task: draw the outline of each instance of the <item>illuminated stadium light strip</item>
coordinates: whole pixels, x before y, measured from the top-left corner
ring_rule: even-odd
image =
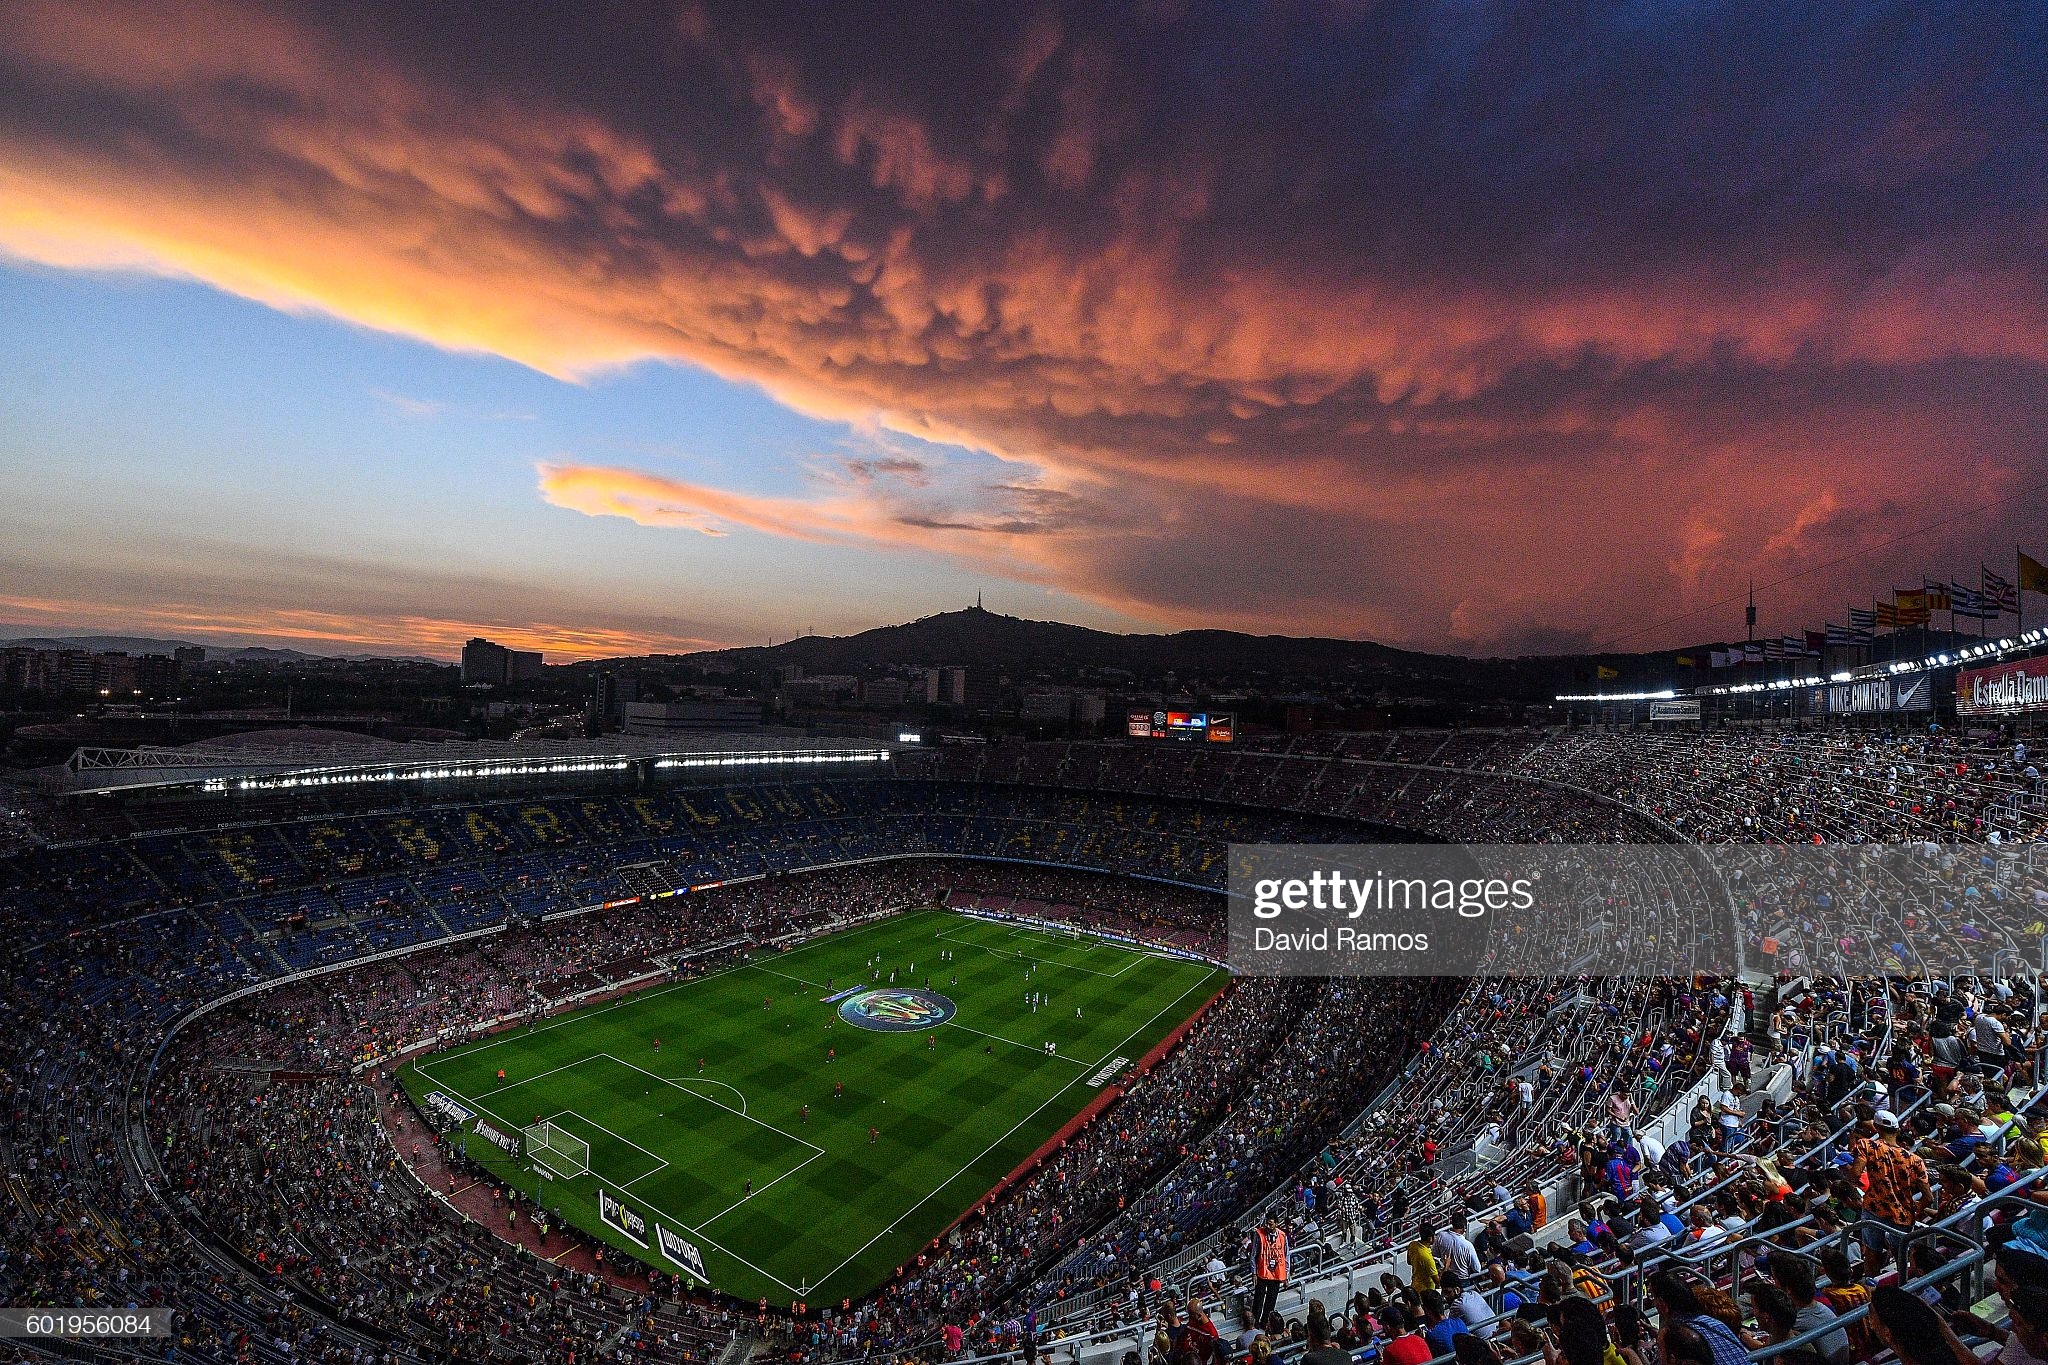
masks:
[[[2012,655],[2029,652],[2048,644],[2048,628],[2037,628],[2013,637],[2005,637],[1937,652],[1918,660],[1897,660],[1866,666],[1870,671],[1861,674],[1862,678],[1892,677],[1951,667],[1959,667],[2000,660]],[[1850,682],[1860,680],[1856,672],[1841,671],[1823,677],[1819,675],[1696,689],[1695,695],[1745,695]]]
[[[1714,695],[1739,695],[1790,690],[1809,687],[1817,687],[1839,682],[1852,681],[1852,674],[1837,674],[1826,677],[1817,675],[1760,682],[1729,685],[1705,690]]]
[[[890,756],[886,750],[852,752],[834,751],[800,751],[783,754],[725,754],[683,758],[658,759],[653,766],[658,769],[743,766],[766,764],[804,764],[846,762],[872,762],[885,760]]]
[[[213,777],[200,783],[203,792],[293,789],[405,781],[482,778],[628,770],[632,763],[628,759],[578,761],[488,761],[466,764],[444,764],[428,767],[395,767],[376,770],[343,770],[230,779]]]
[[[2008,637],[1938,652],[1919,660],[1897,660],[1871,666],[1874,670],[1865,677],[1891,677],[2002,659],[2009,655],[2030,651],[2048,643],[2048,627],[2025,631],[2017,637]],[[1857,680],[1852,673],[1837,673],[1825,679],[1817,677],[1779,680],[1773,682],[1728,685],[1705,690],[1713,695],[1736,695]]]
[[[1559,695],[1553,699],[1558,702],[1626,702],[1673,699],[1678,695],[1672,688],[1664,690],[1626,693]]]
[[[801,739],[770,734],[720,733],[695,740],[666,736],[609,736],[594,740],[432,741],[399,744],[368,740],[358,743],[143,746],[131,749],[81,746],[63,766],[44,772],[44,786],[69,794],[103,793],[146,787],[180,786],[211,794],[503,777],[617,773],[636,768],[712,767],[734,771],[751,766],[886,762],[895,746],[876,740]]]
[[[339,770],[204,780],[199,788],[206,792],[282,790],[415,781],[485,779],[503,777],[625,771],[632,767],[634,759],[622,757],[578,760],[485,760],[477,762]],[[780,753],[758,751],[660,759],[652,765],[657,768],[741,767],[887,761],[888,750],[808,750]]]

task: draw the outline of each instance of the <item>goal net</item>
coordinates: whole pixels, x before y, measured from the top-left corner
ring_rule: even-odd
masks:
[[[572,1178],[589,1172],[589,1143],[550,1121],[522,1129],[526,1156],[549,1173],[559,1178]]]

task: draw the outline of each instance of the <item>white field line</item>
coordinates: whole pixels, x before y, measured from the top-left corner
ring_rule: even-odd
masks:
[[[815,1280],[805,1279],[801,1285],[794,1285],[772,1272],[735,1253],[728,1247],[703,1233],[702,1228],[733,1210],[738,1204],[727,1207],[698,1224],[693,1225],[676,1216],[649,1204],[650,1209],[671,1223],[696,1237],[706,1245],[714,1248],[736,1263],[749,1269],[796,1295],[808,1294],[815,1287],[823,1284],[850,1264],[877,1242],[892,1232],[911,1215],[958,1179],[992,1151],[1006,1141],[1020,1128],[1030,1121],[1048,1105],[1062,1096],[1087,1075],[1098,1069],[1118,1053],[1120,1049],[1127,1047],[1134,1038],[1158,1019],[1186,999],[1188,995],[1193,993],[1204,983],[1198,982],[1189,987],[1158,1010],[1143,1023],[1131,1031],[1118,1043],[1114,1045],[1093,1064],[1075,1062],[1078,1069],[1074,1078],[1063,1085],[1036,1106],[1008,1130],[996,1139],[986,1148],[944,1180],[937,1183],[919,1200],[906,1208],[892,1221],[838,1264]],[[705,982],[751,968],[758,968],[771,974],[784,977],[816,988],[816,983],[805,981],[763,966],[760,962],[750,962],[735,965],[702,977],[691,978],[673,983],[669,985],[635,993],[614,1002],[588,1010],[572,1011],[551,1022],[522,1031],[514,1030],[501,1037],[476,1044],[469,1047],[452,1050],[438,1059],[444,1061],[453,1056],[483,1051],[489,1047],[505,1042],[512,1041],[526,1033],[541,1032],[612,1010],[622,1005],[653,998],[678,988]],[[752,1118],[743,1108],[735,1109],[709,1097],[690,1090],[689,1086],[693,1084],[716,1084],[732,1090],[739,1095],[743,1106],[745,1102],[744,1094],[726,1083],[711,1081],[706,1078],[687,1078],[680,1080],[660,1076],[643,1068],[624,1061],[609,1053],[598,1053],[585,1058],[568,1066],[580,1065],[582,1061],[587,1061],[602,1057],[675,1087],[689,1093],[695,1098],[703,1100],[734,1113],[799,1144],[810,1149],[810,1154],[804,1160],[776,1177],[754,1193],[758,1195],[765,1192],[769,1187],[801,1169],[811,1161],[824,1154],[824,1150],[818,1146],[764,1121]],[[1062,967],[1105,978],[1115,978],[1123,976],[1141,961],[1150,958],[1179,962],[1180,959],[1170,958],[1165,955],[1143,952],[1113,945],[1090,942],[1087,946],[1091,953],[1104,950],[1126,957],[1128,959],[1116,972],[1104,972],[1092,968],[1073,966],[1069,964],[1029,957],[1024,953],[1008,952],[986,945],[972,943],[966,940],[955,940],[950,938],[951,928],[940,932],[936,937],[953,942],[959,942],[999,957],[1009,957],[1040,962],[1049,967],[1058,968]],[[846,935],[834,934],[814,941],[779,957],[793,957],[814,948],[840,941]],[[452,1093],[456,1093],[455,1088],[433,1077],[426,1067],[420,1066],[420,1073]],[[1014,931],[1029,936],[1043,936],[1043,931],[1034,930],[1026,926],[1019,926]],[[945,912],[915,911],[901,918],[906,921],[920,914],[933,913],[941,914]],[[1020,1044],[1010,1039],[1002,1039],[994,1035],[985,1035],[997,1040],[1019,1046],[1031,1046],[1027,1044]],[[895,920],[883,920],[877,927],[884,925],[898,927],[899,922]],[[961,1025],[965,1031],[976,1033],[981,1032]],[[619,1137],[619,1141],[627,1141],[630,1145],[639,1146]],[[743,1204],[748,1201],[744,1197],[739,1204]],[[966,927],[961,924],[950,927]],[[1074,1060],[1069,1057],[1062,1060]],[[564,1067],[553,1070],[568,1069]],[[616,1138],[620,1135],[610,1134]],[[647,1149],[640,1148],[644,1153]],[[636,1180],[646,1177],[636,1177]]]
[[[627,1005],[651,1000],[681,988],[705,983],[738,972],[759,967],[761,963],[751,961],[736,964],[702,976],[686,978],[666,985],[632,992],[615,1001],[585,1009],[573,1009],[545,1023],[531,1025],[524,1029],[513,1028],[495,1037],[470,1044],[458,1044],[437,1054],[438,1062],[474,1054],[535,1034],[547,1032],[573,1022],[579,1022]],[[885,919],[855,929],[827,935],[777,956],[777,960],[786,960],[865,929],[885,926],[900,927],[899,920],[907,921],[922,915],[944,913],[938,911],[916,910],[895,918]]]
[[[962,1030],[994,1041],[998,1041],[1033,1052],[1043,1053],[1043,1046],[1023,1042],[959,1024],[957,1016],[940,1027],[956,1027]],[[1061,1054],[1054,1053],[1055,1058],[1078,1066],[1085,1065],[1077,1059]]]
[[[564,1109],[550,1116],[547,1121],[553,1122],[564,1117],[574,1117],[582,1124],[606,1134],[615,1140],[632,1147],[659,1163],[655,1169],[634,1178],[635,1182],[669,1167],[670,1163],[664,1158],[572,1109]],[[618,1187],[624,1189],[634,1182],[626,1182]],[[590,1174],[597,1175],[593,1169]]]
[[[593,1055],[606,1058],[621,1066],[626,1067],[652,1079],[682,1090],[696,1099],[732,1113],[781,1136],[816,1153],[823,1150],[807,1140],[760,1119],[754,1118],[743,1109],[737,1109],[711,1097],[689,1090],[685,1082],[662,1076],[607,1053]]]
[[[1095,968],[1057,959],[1037,957],[1022,950],[1007,949],[988,944],[975,942],[972,938],[954,938],[950,927],[934,936],[944,941],[961,944],[994,956],[1032,962],[1052,969],[1073,971],[1109,979],[1121,978],[1139,963],[1157,955],[1090,941],[1083,949],[1091,955],[1099,951],[1107,951],[1127,959],[1116,971],[1102,971]],[[1012,928],[1009,933],[1043,939],[1049,936],[1043,931],[1027,928]]]
[[[1142,1031],[1204,984],[1198,981],[1187,988],[1113,1046],[1088,1071],[1080,1073],[1051,1094],[981,1152],[944,1181],[939,1183],[839,1264],[816,1281],[822,1285],[879,1240],[893,1231],[903,1221],[1000,1145],[1045,1107],[1094,1070],[1108,1061]]]
[[[540,1073],[467,1097],[474,1103],[533,1083],[544,1078],[580,1065],[590,1059],[582,1058],[577,1061],[561,1065]],[[421,1067],[420,1072],[438,1085],[449,1088]]]
[[[725,1208],[696,1226],[699,1231],[713,1223],[752,1199],[766,1192],[769,1188],[799,1171],[805,1166],[824,1154],[822,1148],[814,1151],[801,1162],[779,1175],[751,1193],[743,1196]]]

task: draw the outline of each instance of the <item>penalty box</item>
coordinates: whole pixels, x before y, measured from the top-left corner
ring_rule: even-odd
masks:
[[[553,1123],[589,1144],[588,1167],[593,1178],[683,1225],[693,1225],[707,1206],[720,1210],[741,1199],[750,1179],[756,1191],[812,1160],[821,1148],[747,1114],[707,1082],[667,1078],[607,1054],[596,1054],[523,1081],[513,1080],[484,1099],[464,1098],[508,1123],[528,1128],[537,1120]]]

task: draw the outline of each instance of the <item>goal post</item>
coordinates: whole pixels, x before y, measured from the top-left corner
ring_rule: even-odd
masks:
[[[556,1178],[572,1178],[589,1173],[589,1143],[551,1121],[547,1121],[522,1129],[526,1156]]]

